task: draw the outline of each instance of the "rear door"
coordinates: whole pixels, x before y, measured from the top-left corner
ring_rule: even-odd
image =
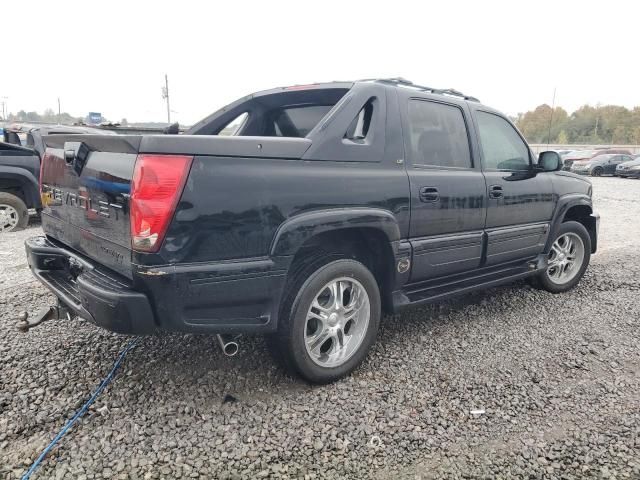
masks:
[[[404,123],[407,170],[410,182],[411,200],[410,240],[413,250],[413,265],[411,277],[412,282],[463,272],[480,266],[483,247],[483,232],[486,209],[486,187],[483,175],[478,165],[474,164],[468,127],[470,115],[464,102],[451,102],[428,98],[413,98],[408,95],[401,103],[401,107],[405,110]]]
[[[555,203],[551,173],[537,173],[532,170],[533,159],[532,154],[525,141],[511,123],[502,116],[492,112],[474,109],[474,118],[482,159],[482,166],[487,185],[488,203],[485,227],[487,236],[486,266],[522,259],[531,258],[542,252],[548,233]]]

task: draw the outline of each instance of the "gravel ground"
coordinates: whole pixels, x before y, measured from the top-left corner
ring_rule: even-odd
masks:
[[[43,463],[35,478],[429,478],[640,478],[640,301],[639,255],[640,181],[611,178],[594,178],[595,204],[602,216],[600,250],[579,287],[566,295],[550,295],[519,283],[386,318],[378,341],[364,365],[343,382],[316,388],[286,376],[271,362],[261,338],[245,338],[238,357],[224,358],[211,337],[195,335],[164,335],[144,338],[129,354],[117,376],[90,411]],[[26,231],[0,236],[0,478],[18,478],[106,374],[128,337],[106,332],[79,320],[50,322],[23,336],[14,330],[16,312],[47,305],[53,299],[42,286],[32,280],[23,255],[22,240],[40,231],[37,225]],[[470,414],[481,408],[485,414]]]

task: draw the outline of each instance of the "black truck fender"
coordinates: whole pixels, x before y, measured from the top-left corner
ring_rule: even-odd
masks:
[[[28,208],[40,208],[41,204],[39,190],[39,182],[32,173],[25,169],[11,166],[0,166],[0,191],[3,191],[3,184],[2,180],[8,180],[9,184],[18,186],[22,192],[23,196],[23,200],[26,204]]]
[[[555,239],[558,230],[563,222],[569,220],[574,220],[583,224],[589,233],[591,240],[591,253],[595,253],[597,249],[597,228],[598,216],[594,214],[591,199],[588,195],[582,194],[569,194],[559,198],[552,220],[549,234],[545,246],[544,253],[548,254]]]
[[[400,239],[400,228],[394,216],[390,211],[374,208],[360,207],[362,208],[343,208],[312,211],[298,215],[287,220],[279,227],[275,235],[270,248],[270,256],[287,256],[294,255],[308,240],[317,235],[332,231],[360,228],[371,228],[383,231],[390,244],[397,243]]]

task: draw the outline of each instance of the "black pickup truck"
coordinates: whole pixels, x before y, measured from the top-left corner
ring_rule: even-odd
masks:
[[[522,136],[504,115],[455,90],[439,90],[394,79],[320,84],[273,89],[244,97],[199,122],[183,135],[119,136],[48,136],[42,175],[43,202],[42,223],[46,236],[29,239],[25,246],[33,273],[56,294],[64,308],[106,329],[133,334],[146,334],[160,330],[213,333],[225,344],[231,334],[264,334],[284,363],[312,382],[328,382],[347,374],[363,360],[377,333],[382,313],[524,278],[549,291],[562,293],[578,284],[597,245],[598,216],[593,212],[591,182],[562,169],[559,155],[548,151],[535,158]]]

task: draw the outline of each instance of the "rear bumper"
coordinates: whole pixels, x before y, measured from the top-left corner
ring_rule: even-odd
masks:
[[[121,333],[138,334],[151,333],[157,329],[152,309],[147,296],[132,289],[125,279],[88,261],[71,251],[53,243],[45,237],[34,237],[26,240],[25,245],[29,266],[36,277],[55,294],[68,309],[81,317],[109,330]]]
[[[161,267],[147,267],[132,265],[132,279],[126,278],[47,237],[32,237],[25,242],[29,266],[36,277],[55,294],[69,310],[99,326],[115,332],[133,334],[146,334],[161,330],[200,333],[268,333],[276,330],[279,302],[284,286],[286,268],[290,259],[286,257],[201,264],[169,265]]]

